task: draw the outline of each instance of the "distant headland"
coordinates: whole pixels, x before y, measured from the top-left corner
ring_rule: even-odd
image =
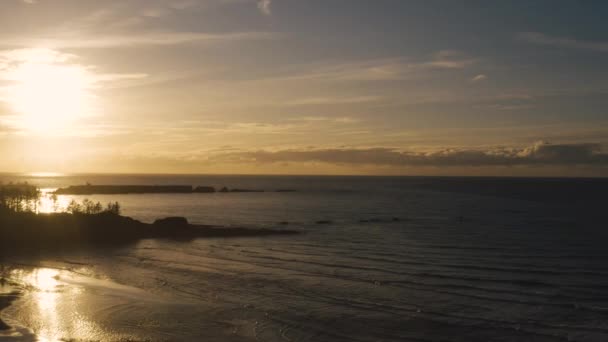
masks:
[[[209,237],[239,237],[298,234],[296,231],[288,230],[237,228],[190,224],[184,217],[171,217],[158,219],[152,224],[146,223],[121,215],[121,207],[117,202],[109,203],[106,207],[85,199],[82,203],[72,201],[65,212],[45,214],[35,212],[41,192],[34,186],[27,184],[0,185],[0,251],[4,252],[19,249],[50,249],[61,248],[77,245],[102,245],[128,243],[147,238],[190,239]],[[162,187],[167,191],[172,188]],[[144,186],[140,191],[147,190]],[[114,189],[104,188],[109,191]]]
[[[57,189],[54,193],[58,195],[81,195],[104,194],[151,194],[174,193],[216,193],[214,192],[227,193],[258,192],[264,192],[267,190],[253,189],[238,189],[240,188],[230,189],[224,186],[218,190],[214,187],[210,186],[203,186],[175,185],[96,185],[86,184],[84,185],[74,185],[63,188]],[[273,192],[293,192],[296,190],[290,189],[278,189]]]

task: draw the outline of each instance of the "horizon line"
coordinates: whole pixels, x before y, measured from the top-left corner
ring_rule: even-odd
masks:
[[[133,172],[77,172],[73,173],[51,172],[20,172],[0,171],[0,176],[5,175],[38,178],[56,178],[91,175],[96,176],[192,176],[224,176],[247,177],[354,177],[387,178],[464,178],[525,179],[608,179],[608,175],[604,176],[542,176],[494,175],[393,175],[371,174],[266,174],[258,173],[260,174],[218,173],[151,173],[141,172],[137,173]]]

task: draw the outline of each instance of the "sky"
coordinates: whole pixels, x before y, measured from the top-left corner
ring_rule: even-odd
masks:
[[[63,172],[289,174],[549,176],[608,176],[608,21],[607,1],[555,1],[257,0],[77,0],[2,0],[0,10],[0,172]]]

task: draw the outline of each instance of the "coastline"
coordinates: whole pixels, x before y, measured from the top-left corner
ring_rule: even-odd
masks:
[[[2,310],[10,306],[10,305],[14,299],[14,298],[11,297],[13,296],[1,294],[3,295],[0,295],[0,313],[1,315]],[[10,327],[6,323],[2,321],[1,316],[0,317],[0,331],[4,331],[10,329]]]
[[[0,292],[0,332],[6,331],[11,329],[11,326],[4,322],[1,315],[3,310],[11,306],[14,301],[20,297],[20,293],[14,290],[6,293]],[[0,290],[4,287],[0,283]],[[4,282],[4,278],[0,281]]]
[[[169,217],[157,220],[151,224],[142,222],[129,217],[111,213],[89,214],[79,214],[57,213],[52,214],[16,213],[0,213],[0,251],[7,252],[22,250],[39,250],[68,248],[76,246],[116,246],[133,243],[143,239],[155,239],[190,240],[201,238],[218,237],[222,238],[239,237],[259,237],[273,235],[290,235],[299,234],[299,231],[253,228],[227,227],[190,224],[184,217]]]
[[[250,228],[192,224],[184,217],[172,216],[157,219],[154,223],[145,223],[130,217],[121,215],[119,204],[109,204],[107,210],[84,211],[79,203],[77,212],[36,213],[35,201],[39,195],[38,189],[25,183],[15,185],[11,184],[0,189],[0,248],[0,314],[13,305],[16,300],[22,298],[27,303],[33,301],[39,304],[58,308],[57,300],[93,298],[78,294],[74,285],[79,282],[78,288],[90,286],[91,279],[71,274],[69,269],[54,269],[39,265],[24,269],[14,279],[11,266],[7,270],[4,263],[15,257],[27,257],[40,261],[52,255],[94,249],[108,251],[134,245],[145,239],[185,242],[201,238],[263,237],[273,235],[292,235],[300,233],[294,230]],[[0,341],[30,334],[19,326],[12,326],[0,318]],[[38,306],[38,311],[29,313],[37,315],[40,322],[46,322],[52,329],[43,333],[50,334],[46,340],[55,340],[56,329],[45,315],[47,310]],[[103,284],[104,291],[113,296],[119,291],[125,290],[123,286],[95,279],[97,292],[99,284]],[[124,293],[127,298],[137,291],[130,289]],[[112,301],[102,296],[94,299],[100,301]],[[67,309],[62,315],[68,315],[72,309]],[[62,319],[67,324],[71,324],[71,319]],[[86,336],[93,336],[96,332],[89,332]],[[84,322],[92,327],[93,321]],[[195,188],[199,193],[206,189]],[[23,275],[29,274],[28,279]]]
[[[172,301],[159,298],[142,289],[118,283],[94,273],[87,273],[72,267],[56,258],[52,258],[45,261],[39,261],[32,264],[8,261],[9,273],[4,275],[0,283],[0,341],[45,341],[90,340],[94,341],[111,340],[142,340],[147,338],[141,334],[132,334],[125,332],[116,333],[113,329],[106,329],[98,324],[96,317],[98,307],[111,307],[127,302],[132,303],[158,303],[157,308]],[[89,306],[93,301],[96,305]],[[86,266],[91,270],[92,265]]]
[[[339,185],[353,191],[313,190],[290,194],[186,196],[182,195],[120,196],[95,196],[91,201],[120,201],[125,215],[146,223],[141,230],[148,234],[169,234],[178,220],[163,227],[152,224],[157,217],[186,216],[191,222],[220,227],[291,229],[301,231],[301,235],[226,239],[152,238],[134,242],[126,238],[135,225],[121,232],[114,224],[83,227],[80,243],[63,246],[47,241],[45,250],[16,251],[0,249],[10,270],[4,273],[12,288],[23,291],[1,315],[12,328],[0,333],[0,341],[28,340],[32,335],[44,340],[200,340],[247,341],[252,331],[263,341],[283,341],[282,331],[289,339],[344,340],[351,338],[374,340],[446,340],[462,335],[461,340],[557,340],[604,341],[608,333],[603,325],[606,304],[597,286],[606,283],[604,212],[552,201],[532,202],[505,196],[487,196],[485,187],[462,188],[461,183],[423,187],[408,183],[366,184],[356,180]],[[85,223],[102,219],[66,216],[41,219]],[[106,280],[145,291],[120,291]],[[21,283],[13,269],[24,269],[25,281]],[[89,231],[104,233],[100,239],[90,239]],[[45,269],[31,277],[30,265]],[[571,195],[572,200],[586,196],[586,191]],[[283,187],[304,188],[301,184],[279,184]],[[552,191],[536,195],[540,198],[554,195]],[[39,280],[37,287],[20,286]],[[501,182],[490,189],[505,189]],[[252,184],[238,184],[243,188],[254,188]],[[84,197],[64,197],[81,202]],[[22,240],[18,246],[27,246],[29,240]],[[0,234],[9,228],[0,224]],[[404,327],[404,319],[413,323]],[[28,338],[12,337],[19,333]]]

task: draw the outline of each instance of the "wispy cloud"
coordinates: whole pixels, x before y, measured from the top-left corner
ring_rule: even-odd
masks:
[[[428,76],[430,72],[449,71],[456,71],[464,69],[476,63],[478,60],[463,53],[456,51],[447,50],[445,51],[440,51],[423,60],[416,60],[399,57],[400,58],[390,58],[348,62],[322,65],[315,65],[305,66],[301,69],[311,69],[309,70],[300,70],[289,76],[272,78],[275,80],[291,80],[314,79],[340,81],[392,81],[423,77]]]
[[[479,74],[470,79],[473,82],[478,82],[483,81],[487,79],[487,76],[484,74]]]
[[[264,32],[241,32],[233,33],[215,34],[196,32],[158,32],[156,33],[150,33],[101,36],[97,36],[93,38],[79,35],[65,35],[57,37],[39,38],[15,38],[5,37],[1,40],[0,45],[18,47],[43,46],[54,49],[83,48],[81,49],[92,48],[135,47],[138,46],[168,46],[173,45],[196,44],[257,39],[270,39],[276,37],[275,34]]]
[[[350,124],[359,123],[361,120],[354,118],[345,116],[341,117],[314,116],[306,116],[300,117],[290,119],[290,121],[309,122],[329,122],[345,124]]]
[[[487,109],[491,109],[505,111],[527,110],[537,107],[533,104],[525,104],[521,103],[517,104],[505,104],[495,103],[497,104],[492,104],[474,105],[473,108]]]
[[[254,163],[317,162],[333,164],[367,165],[408,166],[503,166],[526,165],[608,165],[608,154],[603,152],[600,145],[594,143],[572,144],[552,144],[541,142],[525,148],[500,148],[484,150],[460,149],[449,149],[430,152],[410,152],[389,148],[369,148],[365,149],[349,148],[286,150],[271,151],[265,150],[235,152],[213,155],[212,160],[218,162],[243,163]]]
[[[66,68],[75,67],[80,68],[87,73],[86,77],[94,84],[106,82],[119,81],[133,79],[140,79],[149,76],[145,73],[117,73],[111,74],[97,73],[94,66],[88,66],[79,64],[78,56],[69,53],[65,53],[57,50],[36,48],[34,49],[27,48],[23,49],[0,50],[0,80],[5,80],[12,81],[10,74],[22,64],[31,64],[47,66],[51,66],[59,68]]]
[[[567,37],[559,37],[547,35],[539,32],[524,32],[519,34],[518,33],[518,38],[527,42],[541,45],[577,49],[581,49],[605,52],[608,52],[608,42],[602,41],[593,41],[579,40]]]
[[[433,55],[431,60],[422,63],[418,66],[423,67],[441,69],[462,69],[476,62],[476,59],[472,58],[468,56],[464,53],[460,51],[454,50],[443,50],[438,52]]]
[[[50,49],[34,48],[26,48],[22,49],[0,50],[0,61],[4,62],[4,65],[8,67],[15,63],[29,62],[36,63],[64,63],[76,59],[75,55]]]
[[[358,96],[354,97],[315,97],[299,99],[287,102],[286,105],[293,106],[320,105],[328,105],[349,104],[366,103],[379,101],[383,99],[382,97],[378,96]]]
[[[167,1],[158,3],[154,3],[148,7],[144,7],[140,10],[138,14],[144,17],[154,18],[158,18],[173,14],[179,11],[181,11],[195,7],[201,3],[195,0],[183,0],[181,1]]]
[[[259,0],[257,4],[258,9],[264,14],[267,15],[271,15],[272,13],[271,7],[272,3],[272,1],[270,0]]]
[[[187,121],[171,127],[167,127],[167,125],[144,127],[142,129],[146,130],[149,134],[154,134],[166,137],[170,136],[175,137],[181,137],[188,140],[197,139],[200,134],[205,134],[210,136],[221,135],[243,135],[247,134],[258,135],[292,134],[296,134],[296,129],[303,127],[294,122],[289,122],[285,123],[281,122],[276,123],[262,122],[237,122],[229,123],[217,121]]]

